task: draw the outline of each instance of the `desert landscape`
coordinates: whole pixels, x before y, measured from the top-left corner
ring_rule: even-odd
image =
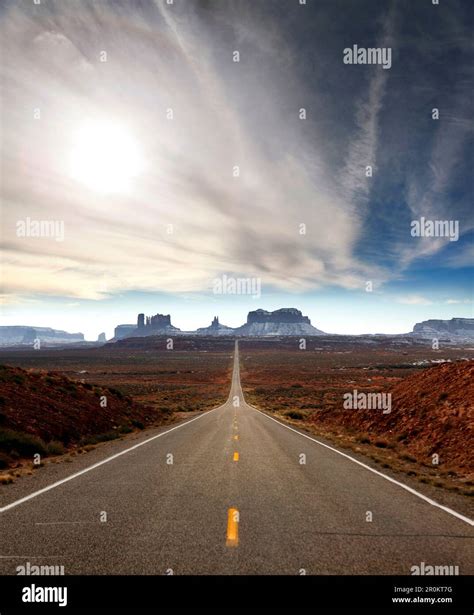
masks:
[[[83,454],[102,441],[114,439],[138,429],[165,424],[217,406],[227,398],[231,369],[231,353],[233,346],[232,340],[213,340],[201,338],[178,338],[174,350],[166,350],[166,338],[153,338],[146,340],[128,340],[98,348],[86,349],[53,349],[31,352],[24,350],[2,353],[0,371],[0,483],[8,484],[23,474],[38,468],[33,462],[33,454],[38,453],[49,460],[59,455]]]
[[[385,469],[390,469],[419,482],[471,497],[474,490],[473,430],[474,418],[473,396],[474,349],[468,345],[450,345],[434,351],[425,341],[385,337],[369,339],[345,336],[322,336],[307,338],[304,351],[300,349],[301,338],[291,337],[244,338],[240,341],[242,387],[248,403],[296,427],[328,439],[337,445],[365,456]],[[31,455],[40,452],[47,462],[85,453],[102,442],[151,426],[165,425],[216,407],[226,400],[230,384],[234,340],[229,337],[178,336],[171,351],[166,349],[169,337],[151,336],[144,338],[129,338],[97,348],[47,349],[33,352],[22,349],[1,353],[0,396],[2,404],[0,434],[1,483],[8,484],[36,468]],[[344,409],[344,395],[355,390],[359,393],[391,393],[393,406],[388,413],[381,409]]]
[[[365,344],[355,339],[317,338],[310,341],[307,350],[299,350],[299,339],[259,342],[246,341],[241,344],[243,389],[249,403],[289,423],[329,439],[337,445],[368,456],[383,468],[390,468],[415,478],[420,482],[446,488],[468,496],[473,494],[474,462],[473,349],[470,345],[433,350],[423,342],[401,345],[397,339],[373,340]],[[390,413],[384,414],[383,409],[344,409],[344,395],[354,390],[365,393],[382,392],[391,393],[393,406]]]

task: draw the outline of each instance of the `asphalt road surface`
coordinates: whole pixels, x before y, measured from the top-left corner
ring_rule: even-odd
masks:
[[[458,566],[460,574],[474,574],[473,540],[474,530],[471,520],[429,501],[332,448],[315,441],[246,405],[240,385],[238,350],[236,346],[231,392],[225,405],[174,427],[139,434],[135,440],[109,442],[100,452],[88,453],[75,463],[54,466],[54,476],[45,469],[23,481],[19,492],[15,484],[2,488],[0,573],[15,574],[17,565],[62,565],[66,574],[303,574],[411,574],[411,566],[424,565]]]

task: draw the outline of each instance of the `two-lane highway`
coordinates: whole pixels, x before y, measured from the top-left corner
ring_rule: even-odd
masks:
[[[344,454],[284,425],[244,403],[240,380],[238,347],[236,343],[231,390],[227,402],[220,407],[151,437],[142,434],[138,444],[109,443],[110,454],[95,465],[67,475],[38,494],[34,491],[18,500],[10,497],[6,486],[2,500],[0,573],[15,574],[15,567],[28,561],[37,565],[63,565],[67,574],[301,574],[303,570],[308,574],[410,574],[410,567],[423,563],[459,567],[459,574],[474,573],[472,521],[409,490]]]

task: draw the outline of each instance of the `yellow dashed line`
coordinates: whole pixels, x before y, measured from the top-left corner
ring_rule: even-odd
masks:
[[[239,454],[238,452],[234,452],[233,459],[234,462],[239,461]]]
[[[234,547],[238,546],[238,535],[239,513],[236,508],[228,508],[227,535],[226,546],[230,547]]]

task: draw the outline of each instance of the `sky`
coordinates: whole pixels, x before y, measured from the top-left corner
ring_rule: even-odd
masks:
[[[95,338],[102,330],[111,338],[115,325],[135,322],[138,312],[172,314],[172,323],[185,331],[208,325],[215,314],[229,327],[244,324],[248,310],[296,307],[308,315],[315,326],[330,333],[404,333],[428,318],[473,317],[474,218],[473,214],[472,31],[474,6],[470,0],[445,2],[306,0],[172,0],[43,0],[5,0],[0,8],[1,68],[2,325],[51,326]],[[344,63],[344,50],[353,47],[391,49],[391,65]],[[215,281],[224,277],[259,281],[260,295],[214,293]],[[420,220],[450,223],[453,233],[431,237],[413,236],[412,223]]]

